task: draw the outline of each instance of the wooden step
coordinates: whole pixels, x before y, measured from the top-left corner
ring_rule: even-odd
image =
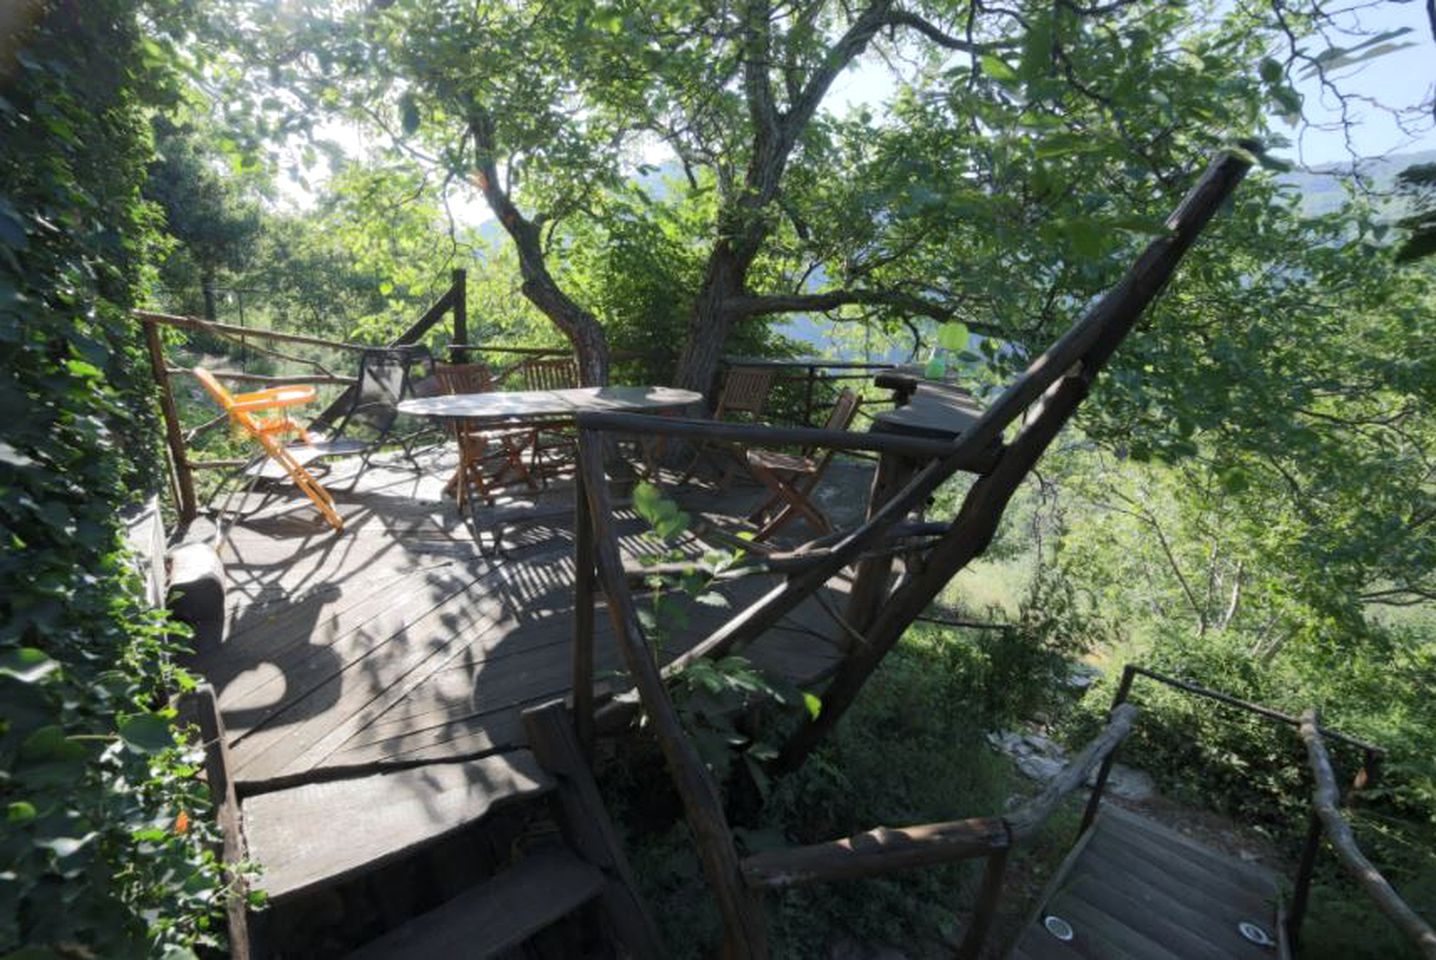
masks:
[[[485,883],[420,916],[350,954],[349,960],[424,960],[460,956],[472,960],[495,956],[516,946],[544,928],[595,898],[605,885],[602,873],[567,849],[555,849],[529,856]]]
[[[406,855],[481,820],[499,805],[537,797],[552,789],[553,781],[528,751],[519,750],[461,763],[438,763],[396,771],[285,788],[245,799],[241,805],[248,855],[264,868],[255,886],[266,893],[272,903],[336,883]]]

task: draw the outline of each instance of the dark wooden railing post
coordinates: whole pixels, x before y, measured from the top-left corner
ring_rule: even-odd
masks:
[[[593,549],[599,585],[603,589],[616,642],[648,716],[649,728],[658,741],[672,780],[681,799],[704,870],[724,924],[724,952],[726,960],[767,960],[768,952],[762,905],[744,881],[735,842],[724,811],[719,787],[687,735],[638,621],[637,610],[627,583],[617,536],[612,524],[613,507],[604,472],[603,457],[606,435],[587,426],[586,415],[579,415],[578,458],[593,531]]]
[[[1308,827],[1294,884],[1291,905],[1287,913],[1287,938],[1292,947],[1296,947],[1300,941],[1300,934],[1307,906],[1316,857],[1319,851],[1323,830],[1319,816],[1313,808],[1309,815]]]
[[[159,397],[177,497],[177,507],[181,523],[188,524],[197,517],[198,511],[193,475],[189,464],[178,414],[165,361],[157,324],[146,319],[143,325],[153,376],[159,389]]]
[[[1115,759],[1115,749],[1104,758],[1098,771],[1078,832],[1078,837],[1090,828],[1097,814],[1108,777]],[[1109,719],[1115,710],[1127,701],[1135,674],[1135,665],[1126,664],[1109,712]]]
[[[458,268],[452,271],[452,280],[451,291],[453,315],[452,334],[454,342],[465,345],[469,343],[467,324],[467,285],[466,270]],[[469,352],[465,346],[454,350],[453,359],[455,363],[468,363]]]
[[[974,907],[972,919],[957,951],[958,960],[975,960],[981,953],[991,927],[1001,895],[1008,855],[1010,847],[1005,847],[988,855],[978,899]]]
[[[816,366],[809,364],[807,368],[805,392],[803,422],[804,426],[813,426],[813,420],[812,416],[814,408],[815,390],[817,371]]]
[[[575,480],[575,564],[576,604],[574,622],[574,638],[572,655],[574,724],[578,739],[586,759],[592,761],[595,733],[594,702],[595,562],[594,531],[583,471],[578,471]]]

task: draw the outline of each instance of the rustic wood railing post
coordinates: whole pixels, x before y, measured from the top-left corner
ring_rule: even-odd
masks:
[[[1078,832],[1078,837],[1090,828],[1097,814],[1108,777],[1115,758],[1115,749],[1104,758],[1098,771]],[[1135,674],[1135,667],[1131,664],[1126,664],[1109,712],[1109,717],[1123,704],[1127,701]]]
[[[181,523],[188,524],[198,516],[198,509],[193,477],[186,451],[182,431],[169,377],[157,324],[146,319],[142,324],[144,330],[153,376],[159,389],[159,397],[177,496],[177,507]]]
[[[1007,861],[1010,847],[1005,847],[987,856],[983,879],[978,898],[974,907],[972,919],[957,951],[958,960],[976,960],[985,945],[1001,895]]]
[[[572,658],[574,723],[578,739],[587,760],[592,761],[595,733],[594,699],[595,569],[594,530],[583,471],[579,471],[575,479],[575,573],[576,601]]]
[[[467,283],[466,270],[457,268],[452,271],[452,280],[451,291],[453,314],[452,335],[454,342],[465,345],[469,343],[467,323]],[[469,352],[465,346],[454,350],[453,360],[457,363],[468,363]]]
[[[1294,880],[1291,904],[1286,916],[1288,941],[1294,948],[1299,944],[1301,929],[1308,903],[1315,862],[1322,840],[1322,827],[1320,819],[1314,809],[1309,813],[1308,825],[1297,872]]]
[[[685,733],[651,649],[643,635],[625,573],[617,537],[611,523],[613,508],[603,467],[604,433],[585,427],[585,416],[579,415],[578,457],[594,535],[594,556],[599,582],[604,592],[615,639],[645,709],[674,784],[680,796],[709,885],[714,894],[725,929],[724,956],[730,960],[763,960],[769,955],[761,903],[745,883],[733,837],[723,809],[720,789]]]
[[[1312,801],[1314,826],[1328,838],[1337,860],[1381,911],[1409,940],[1423,959],[1436,960],[1436,930],[1404,900],[1361,850],[1349,824],[1340,812],[1340,791],[1324,742],[1317,709],[1311,708],[1302,715],[1299,730],[1306,748],[1314,782]]]

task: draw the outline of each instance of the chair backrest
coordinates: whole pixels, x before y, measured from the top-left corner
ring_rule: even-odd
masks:
[[[485,363],[466,363],[464,364],[438,364],[435,369],[435,374],[440,387],[446,394],[466,394],[491,392],[495,387],[492,369]]]
[[[526,390],[551,390],[573,388],[579,386],[579,379],[577,363],[572,357],[550,359],[535,359],[525,362],[519,369]]]
[[[218,381],[216,377],[204,367],[197,366],[192,369],[195,376],[202,386],[231,419],[253,433],[258,432],[258,425],[249,412],[235,408],[235,401],[232,393]]]
[[[400,401],[424,392],[415,389],[422,384],[432,385],[436,382],[435,365],[429,348],[417,345],[367,349],[361,355],[358,374],[347,411],[333,432],[333,436],[353,435],[355,427],[366,428],[378,440],[385,439],[399,416],[397,406]]]
[[[822,429],[834,431],[847,431],[856,415],[861,400],[856,392],[850,388],[844,388],[840,393]],[[818,467],[804,488],[810,490],[815,486],[837,451],[833,447],[827,447],[823,451],[818,462]],[[817,450],[810,450],[807,455],[812,457]]]
[[[725,415],[733,413],[745,413],[755,419],[761,415],[774,382],[776,371],[772,368],[735,366],[728,369],[713,417],[721,420]]]

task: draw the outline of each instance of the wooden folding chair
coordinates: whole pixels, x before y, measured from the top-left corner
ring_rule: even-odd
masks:
[[[571,423],[565,421],[549,424],[537,424],[531,431],[529,448],[532,470],[545,485],[549,478],[576,462],[577,446]],[[576,360],[570,356],[544,359],[533,358],[523,363],[514,371],[519,377],[524,389],[529,391],[574,389],[579,386],[579,372]]]
[[[811,448],[798,455],[762,450],[747,451],[746,458],[748,469],[756,479],[772,492],[770,499],[747,518],[753,522],[764,522],[754,538],[758,541],[765,540],[799,516],[806,518],[820,536],[832,532],[832,525],[824,513],[812,502],[811,497],[836,452],[831,448],[819,450]],[[852,389],[844,389],[840,394],[824,426],[827,431],[846,431],[855,417],[860,400]],[[762,521],[775,507],[780,508],[766,521]]]
[[[733,366],[726,373],[713,415],[715,422],[739,414],[752,422],[759,422],[776,376],[776,368],[767,367]],[[731,445],[715,443],[701,443],[695,446],[693,459],[677,483],[686,483],[696,472],[704,460],[721,469],[719,487],[724,489],[731,480],[735,465],[742,462],[745,451]]]
[[[470,419],[455,419],[451,426],[457,442],[460,456],[460,464],[444,491],[455,496],[458,506],[463,508],[471,496],[492,504],[494,486],[502,484],[506,473],[511,471],[532,490],[538,488],[522,456],[532,432],[526,428],[496,428]],[[435,367],[435,375],[442,391],[451,394],[491,393],[495,386],[491,369],[484,363],[465,364],[441,364]],[[501,463],[491,476],[485,470],[490,442],[496,442]]]
[[[230,419],[258,442],[267,456],[279,465],[295,484],[314,504],[326,521],[337,531],[343,531],[343,520],[336,511],[333,498],[286,446],[281,438],[287,434],[297,434],[304,443],[309,443],[309,435],[305,428],[287,416],[257,417],[252,415],[260,411],[280,409],[312,402],[316,399],[316,392],[313,386],[287,386],[233,396],[208,370],[196,366],[193,372],[201,384],[223,409]]]

